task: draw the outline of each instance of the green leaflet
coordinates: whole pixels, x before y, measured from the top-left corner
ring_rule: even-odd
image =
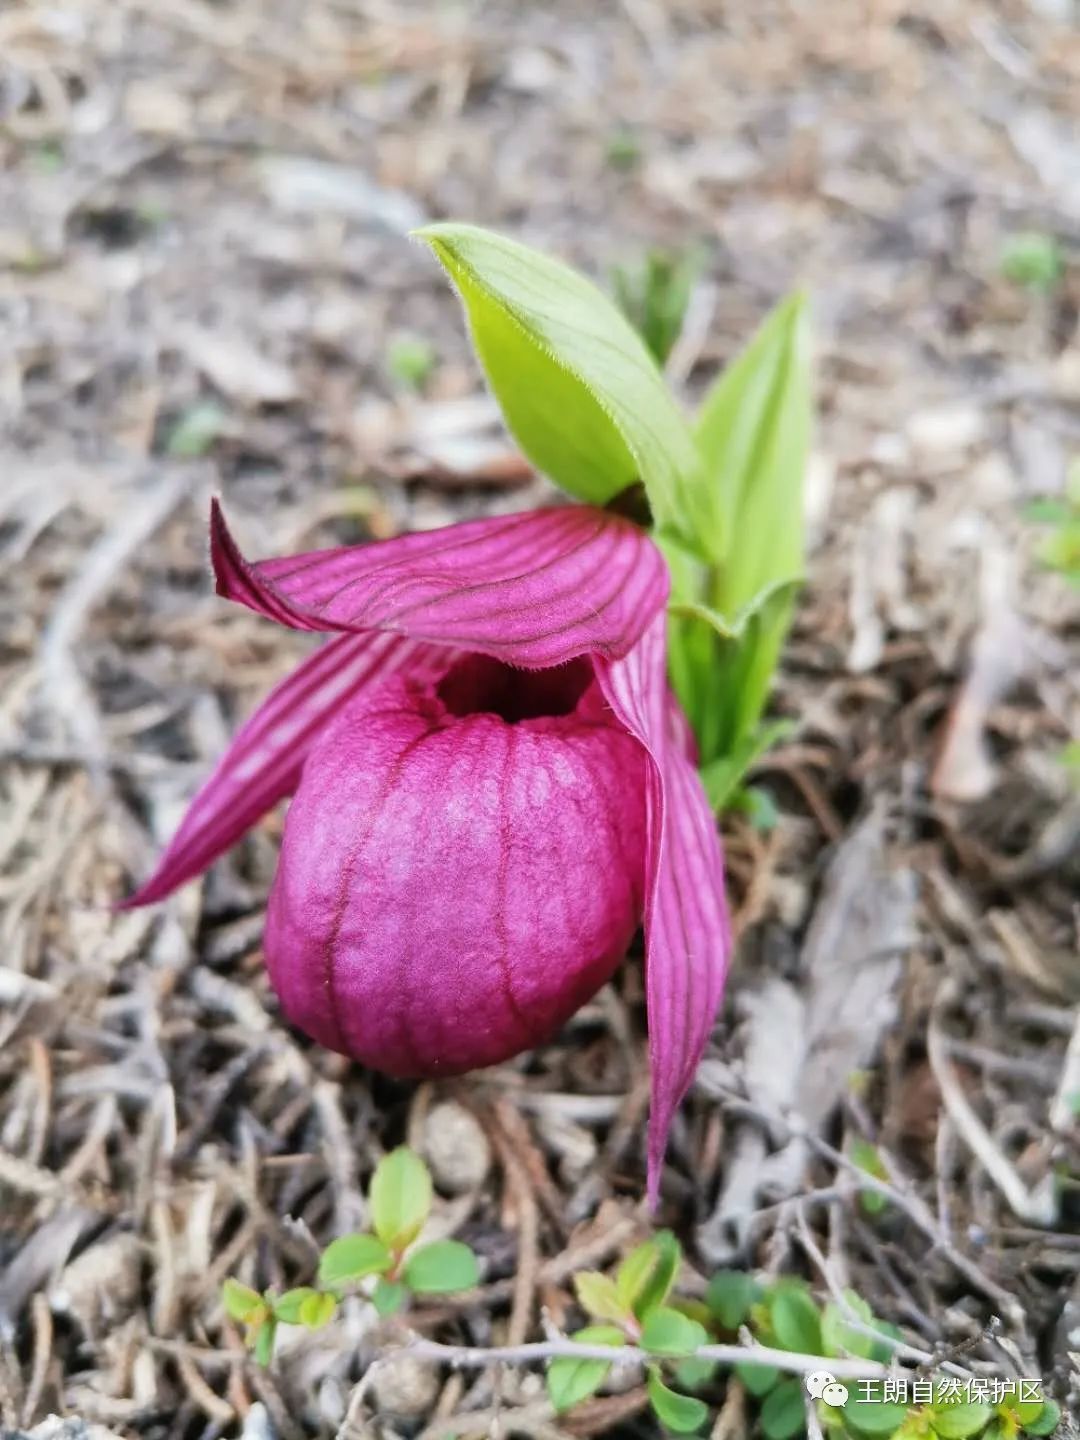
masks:
[[[711,528],[725,538],[721,566],[710,602],[725,616],[733,616],[766,590],[801,573],[803,566],[803,481],[810,441],[811,401],[809,350],[804,294],[797,292],[775,308],[746,348],[715,382],[698,413],[697,437],[704,459],[710,500],[717,510]]]
[[[379,1240],[392,1251],[401,1251],[416,1238],[428,1217],[432,1200],[432,1182],[426,1166],[419,1156],[403,1145],[390,1152],[379,1163],[373,1175],[369,1193],[369,1201],[374,1229]]]
[[[648,1395],[655,1414],[665,1428],[677,1434],[686,1434],[695,1432],[701,1428],[708,1417],[708,1409],[702,1401],[673,1391],[664,1384],[657,1369],[650,1367],[647,1382]]]
[[[459,1241],[443,1240],[427,1245],[414,1252],[407,1261],[404,1270],[404,1281],[414,1292],[425,1294],[437,1294],[470,1289],[479,1283],[479,1272],[476,1256],[468,1246]]]
[[[553,1360],[547,1372],[547,1386],[549,1397],[556,1410],[562,1412],[588,1398],[598,1389],[608,1374],[610,1363],[600,1360],[581,1360],[567,1357]],[[619,1328],[608,1326],[590,1326],[575,1333],[569,1338],[583,1344],[601,1344],[616,1347],[625,1344],[626,1338]]]
[[[719,559],[697,447],[643,342],[612,302],[585,278],[562,263],[494,233],[465,224],[436,224],[414,232],[430,246],[457,288],[468,317],[476,350],[511,431],[530,461],[572,495],[601,506],[639,479],[644,483],[657,526],[678,533],[689,546]]]

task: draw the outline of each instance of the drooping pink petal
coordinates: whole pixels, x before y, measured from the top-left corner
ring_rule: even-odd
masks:
[[[470,654],[426,688],[400,678],[344,708],[314,747],[287,815],[281,854],[268,909],[264,947],[271,978],[289,1020],[321,1043],[398,1077],[446,1075],[492,1064],[545,1041],[612,975],[640,921],[645,877],[645,753],[605,706],[588,660],[531,676]]]
[[[660,552],[644,532],[622,517],[584,506],[568,506],[468,522],[376,543],[324,550],[251,564],[242,556],[215,501],[211,520],[212,553],[218,592],[292,628],[323,631],[382,630],[483,653],[525,669],[556,666],[586,652],[613,658],[625,656],[666,601],[670,579]]]
[[[647,1008],[652,1088],[648,1140],[648,1191],[650,1204],[656,1205],[667,1136],[674,1113],[689,1088],[708,1039],[723,990],[732,941],[724,893],[722,851],[715,823],[694,765],[685,752],[667,684],[664,616],[656,618],[638,646],[622,660],[596,663],[598,679],[615,714],[648,751],[651,758],[648,797],[647,888],[645,910]]]
[[[308,750],[342,704],[403,668],[422,671],[429,662],[430,648],[396,635],[343,635],[328,641],[276,687],[242,727],[192,803],[178,831],[151,877],[120,906],[125,909],[156,902],[202,871],[236,842],[258,819],[295,788]],[[439,654],[445,666],[445,651]]]

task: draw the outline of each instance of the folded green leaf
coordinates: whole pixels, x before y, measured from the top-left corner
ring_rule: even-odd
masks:
[[[455,284],[468,315],[474,345],[511,432],[529,459],[568,493],[602,505],[639,479],[645,484],[657,524],[681,533],[692,546],[709,540],[699,524],[703,490],[699,477],[700,457],[692,437],[643,342],[612,302],[581,275],[558,261],[496,234],[465,224],[435,224],[416,233],[429,244]]]
[[[708,1416],[708,1409],[703,1402],[693,1397],[681,1395],[664,1385],[657,1370],[653,1367],[648,1375],[647,1388],[651,1405],[662,1425],[677,1434],[691,1433],[700,1429]]]
[[[811,413],[810,365],[805,296],[797,292],[774,309],[746,348],[715,382],[698,413],[697,439],[704,458],[707,491],[718,512],[715,524],[726,541],[712,602],[721,613],[730,616],[776,582],[800,573],[803,567],[803,481],[809,448]]]
[[[557,1411],[563,1412],[594,1394],[606,1377],[610,1369],[610,1363],[602,1360],[585,1359],[581,1360],[567,1357],[553,1360],[547,1371],[546,1381],[549,1398]],[[572,1334],[571,1339],[582,1344],[621,1346],[626,1342],[623,1333],[613,1326],[591,1326]]]
[[[327,1286],[354,1283],[370,1275],[385,1273],[393,1265],[393,1258],[388,1248],[378,1237],[368,1234],[357,1234],[342,1237],[332,1242],[323,1253],[319,1264],[318,1277],[321,1284]]]
[[[579,1302],[589,1315],[598,1320],[610,1320],[621,1324],[632,1318],[632,1309],[621,1297],[614,1281],[600,1272],[588,1271],[575,1274],[573,1281]]]
[[[708,1336],[702,1325],[679,1311],[668,1307],[659,1307],[648,1314],[643,1323],[640,1342],[643,1349],[654,1354],[668,1356],[689,1356],[708,1341]]]
[[[399,1147],[384,1157],[377,1167],[372,1180],[369,1196],[373,1226],[379,1239],[392,1250],[399,1251],[412,1242],[419,1233],[429,1214],[432,1200],[432,1186],[429,1172],[420,1157],[406,1147]]]
[[[671,1231],[663,1230],[632,1252],[619,1268],[616,1277],[616,1289],[620,1298],[639,1320],[645,1318],[651,1310],[664,1303],[674,1283],[681,1260],[681,1246]]]
[[[471,1289],[479,1283],[479,1272],[476,1256],[468,1246],[459,1241],[443,1240],[424,1246],[409,1257],[404,1268],[404,1280],[415,1293],[445,1293]]]

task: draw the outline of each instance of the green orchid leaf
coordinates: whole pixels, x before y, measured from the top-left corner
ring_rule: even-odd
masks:
[[[806,1418],[805,1411],[804,1388],[800,1380],[788,1379],[774,1387],[766,1397],[760,1413],[761,1430],[767,1440],[792,1440],[804,1431]]]
[[[750,768],[772,747],[792,734],[795,728],[795,722],[784,717],[772,721],[764,722],[754,730],[740,737],[730,752],[702,767],[701,778],[710,803],[718,813],[728,806]]]
[[[467,1244],[452,1240],[442,1240],[425,1246],[410,1255],[404,1267],[404,1281],[414,1292],[422,1294],[447,1293],[471,1289],[479,1283],[479,1270],[476,1256]]]
[[[663,1382],[656,1368],[650,1368],[647,1384],[649,1399],[655,1414],[663,1426],[677,1434],[688,1434],[698,1431],[708,1418],[707,1406],[696,1398],[682,1395],[668,1388]]]
[[[660,1307],[651,1311],[643,1322],[640,1341],[641,1347],[650,1353],[667,1356],[689,1356],[708,1341],[707,1333],[702,1325],[674,1308]]]
[[[456,287],[466,311],[478,355],[512,434],[531,462],[570,494],[600,506],[639,480],[645,485],[657,525],[680,532],[691,546],[706,544],[711,536],[699,524],[701,460],[696,445],[644,343],[615,305],[584,277],[562,263],[500,235],[466,224],[435,224],[415,233],[430,246]]]
[[[563,1412],[593,1395],[605,1379],[611,1367],[609,1362],[590,1359],[577,1359],[566,1357],[552,1361],[547,1372],[546,1382],[549,1398],[557,1411]],[[625,1337],[620,1330],[612,1326],[591,1326],[578,1331],[569,1338],[582,1344],[620,1346],[625,1345]]]
[[[385,1273],[393,1265],[393,1256],[382,1240],[371,1234],[358,1234],[341,1237],[332,1242],[322,1254],[317,1277],[323,1286],[335,1286],[356,1282],[370,1275]]]
[[[385,1156],[376,1168],[371,1184],[369,1198],[373,1225],[377,1236],[391,1251],[399,1252],[412,1242],[420,1232],[429,1214],[432,1200],[432,1182],[426,1166],[419,1156],[406,1147],[399,1147]]]
[[[731,616],[779,581],[801,573],[803,566],[803,483],[809,450],[811,419],[811,391],[809,345],[805,297],[796,292],[770,314],[742,353],[724,371],[707,394],[698,416],[697,435],[709,480],[709,493],[719,512],[715,525],[727,541],[713,603],[722,614]]]

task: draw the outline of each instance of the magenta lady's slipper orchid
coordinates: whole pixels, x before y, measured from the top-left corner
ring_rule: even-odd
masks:
[[[150,904],[202,871],[280,798],[293,794],[266,922],[265,948],[270,974],[288,1018],[321,1043],[398,1077],[449,1074],[494,1063],[545,1040],[613,974],[643,919],[653,1096],[649,1129],[649,1191],[655,1199],[667,1131],[704,1048],[720,998],[729,948],[719,839],[689,751],[688,729],[666,682],[665,619],[668,577],[661,554],[641,529],[613,514],[577,505],[473,522],[368,545],[337,548],[253,564],[243,559],[216,504],[212,514],[212,553],[218,592],[290,627],[335,635],[278,687],[242,729],[194,802],[154,875],[128,904]]]

